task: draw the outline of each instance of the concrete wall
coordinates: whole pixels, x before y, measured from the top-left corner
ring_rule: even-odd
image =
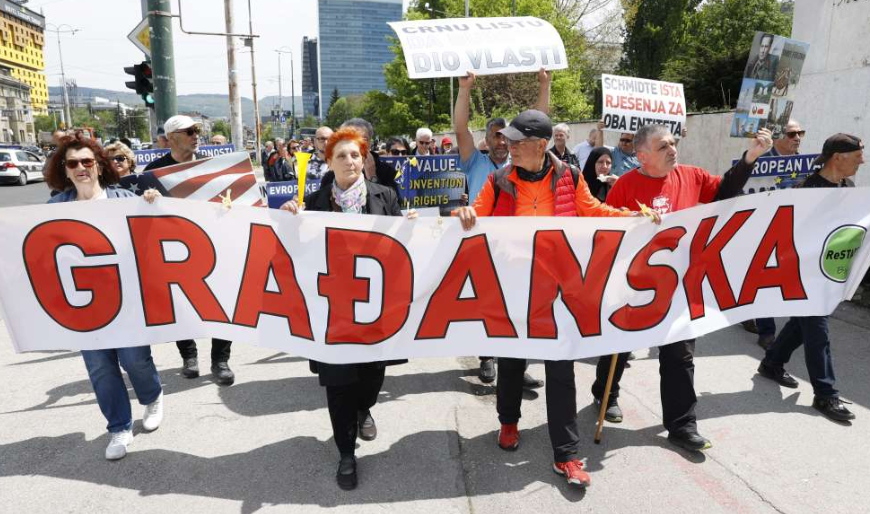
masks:
[[[793,115],[805,125],[807,136],[804,142],[809,148],[819,149],[827,137],[838,132],[850,133],[870,141],[870,37],[870,1],[840,0],[797,0],[792,37],[810,43],[810,49],[802,72],[801,81],[797,90]],[[870,166],[863,165],[856,176],[856,185],[870,187]]]

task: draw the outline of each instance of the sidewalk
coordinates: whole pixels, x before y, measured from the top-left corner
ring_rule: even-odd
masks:
[[[494,387],[481,385],[476,376],[477,358],[421,359],[389,369],[379,404],[372,411],[380,429],[377,441],[359,443],[359,489],[343,492],[333,483],[337,458],[322,390],[304,359],[241,343],[234,345],[231,365],[238,375],[235,386],[220,389],[207,374],[195,380],[182,379],[175,345],[156,345],[153,352],[165,386],[166,418],[158,432],[141,433],[141,406],[133,404],[136,437],[126,458],[116,463],[103,460],[107,434],[81,359],[75,351],[14,355],[5,326],[0,327],[0,428],[0,504],[5,512],[229,512],[367,512],[558,513],[565,512],[776,513],[858,512],[870,504],[870,445],[870,330],[867,311],[845,306],[831,324],[838,385],[858,416],[852,427],[828,421],[810,407],[812,396],[801,351],[787,369],[802,382],[797,390],[782,389],[754,373],[762,354],[752,335],[735,326],[699,339],[696,378],[700,432],[713,440],[713,450],[695,455],[670,447],[661,428],[657,362],[643,349],[624,376],[621,402],[626,422],[605,427],[602,445],[593,445],[595,415],[589,390],[594,374],[594,360],[578,362],[575,368],[583,449],[594,482],[585,494],[571,488],[550,470],[552,455],[546,428],[544,388],[526,395],[519,451],[506,453],[497,447]],[[208,342],[200,342],[201,368],[208,371]],[[529,372],[543,379],[543,365],[534,363]]]

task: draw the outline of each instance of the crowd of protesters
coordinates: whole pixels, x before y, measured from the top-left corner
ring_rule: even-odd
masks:
[[[509,121],[499,117],[486,121],[484,138],[476,143],[469,127],[469,106],[475,82],[473,73],[460,79],[454,114],[455,143],[449,136],[438,139],[428,127],[418,128],[412,142],[400,135],[390,135],[377,142],[372,124],[357,117],[337,127],[319,127],[313,138],[267,141],[259,155],[267,182],[297,179],[299,152],[310,153],[307,176],[320,182],[320,190],[305,197],[305,204],[289,201],[280,208],[295,214],[304,209],[337,213],[402,216],[395,170],[381,158],[456,154],[467,179],[467,204],[453,211],[464,229],[472,228],[480,216],[646,217],[657,224],[664,214],[741,195],[758,157],[796,154],[805,132],[796,120],[789,121],[782,138],[774,141],[769,130],[761,129],[734,166],[721,176],[678,161],[677,139],[664,125],[646,125],[635,133],[620,133],[617,147],[604,147],[603,123],[594,128],[583,142],[569,149],[570,127],[563,123],[554,124],[548,115],[550,75],[540,71],[537,104]],[[585,488],[592,482],[581,459],[573,361],[545,361],[545,381],[530,377],[525,359],[480,357],[479,379],[485,383],[496,381],[497,447],[511,452],[519,447],[523,388],[546,386],[548,428],[553,452],[552,469],[570,484]],[[145,406],[144,423],[146,431],[158,429],[164,414],[159,376],[147,347],[81,352],[110,435],[106,459],[122,459],[132,441],[130,400],[119,370],[126,369],[139,403]],[[358,482],[355,449],[357,437],[370,441],[378,435],[373,412],[390,361],[340,365],[310,362],[324,389],[335,442],[340,455],[336,481],[342,489],[354,489]],[[759,333],[759,343],[767,350],[758,375],[790,388],[798,385],[784,368],[797,346],[804,345],[806,361],[815,395],[813,406],[828,418],[841,421],[855,418],[836,390],[827,317],[792,317],[776,337],[774,321],[760,319],[745,326]],[[49,202],[89,201],[134,196],[117,184],[136,167],[132,151],[120,142],[102,148],[92,140],[62,134],[46,167],[47,184],[57,193]],[[713,444],[700,434],[696,412],[697,398],[694,387],[694,339],[659,346],[663,424],[672,443],[688,451],[703,451]],[[827,139],[816,162],[819,166],[800,187],[847,187],[863,161],[863,142],[857,137],[839,133]],[[196,160],[201,126],[186,116],[174,116],[164,124],[165,145],[170,151],[147,166],[146,171]],[[604,395],[612,357],[601,357],[591,389],[593,402],[605,409],[605,420],[618,424],[625,417],[617,402],[629,354],[619,354],[608,395]],[[210,368],[218,385],[230,386],[236,378],[229,366],[231,341],[212,339]],[[200,375],[196,342],[178,341],[183,376],[191,379]],[[136,192],[152,203],[160,196],[154,189]]]

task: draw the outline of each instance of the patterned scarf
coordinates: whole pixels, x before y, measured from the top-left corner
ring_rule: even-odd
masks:
[[[332,198],[344,213],[352,213],[361,214],[366,204],[367,191],[364,174],[360,174],[357,180],[346,190],[342,190],[336,180],[332,184]]]

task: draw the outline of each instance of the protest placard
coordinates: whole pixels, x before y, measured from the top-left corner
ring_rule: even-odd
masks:
[[[161,157],[171,150],[165,149],[156,148],[154,149],[134,151],[136,159],[136,168],[144,167]],[[235,152],[235,147],[232,143],[225,145],[208,145],[199,147],[196,153],[199,158],[213,157],[219,155],[227,154]]]
[[[462,197],[466,189],[466,175],[460,170],[458,154],[444,155],[417,156],[405,157],[381,157],[381,161],[386,163],[397,170],[396,179],[400,189],[403,206],[409,208],[436,207],[440,208],[443,215],[449,215],[450,211],[462,205]]]
[[[265,183],[265,191],[267,198],[269,208],[278,208],[286,202],[294,199],[298,197],[298,180],[289,180],[291,181],[271,182]],[[305,186],[305,197],[314,192],[320,189],[320,180],[307,180]]]
[[[791,116],[795,89],[798,85],[803,65],[809,49],[809,44],[768,33],[756,32],[745,71],[730,134],[733,137],[746,137],[753,138],[759,129],[764,128],[771,130],[774,138],[782,137],[783,130]]]
[[[394,22],[388,23],[398,35],[402,47],[409,75],[411,79],[465,76],[469,70],[479,75],[502,74],[524,72],[535,72],[542,68],[549,70],[565,69],[568,65],[564,45],[556,29],[546,21],[533,17],[504,17],[500,18],[455,18]]]
[[[804,154],[800,155],[761,157],[757,159],[750,177],[743,189],[744,194],[748,194],[779,189],[788,189],[796,186],[800,183],[810,174],[814,172],[813,163],[819,154]],[[733,167],[738,162],[735,158],[732,162]]]
[[[304,211],[297,216],[283,211],[161,198],[151,205],[137,198],[4,208],[0,214],[0,301],[6,326],[18,351],[119,348],[210,336],[272,348],[330,363],[367,362],[417,357],[486,355],[553,360],[568,360],[615,353],[695,338],[746,319],[768,316],[825,316],[854,294],[870,264],[870,245],[862,245],[870,221],[865,192],[852,188],[786,190],[711,203],[665,215],[660,226],[642,218],[495,217],[479,219],[473,229],[465,232],[457,218],[407,218]]]
[[[636,133],[643,125],[654,124],[662,124],[667,126],[675,137],[679,138],[686,121],[686,111],[684,91],[682,84],[657,81],[639,78],[602,74],[602,98],[603,118],[606,130],[628,133]]]

